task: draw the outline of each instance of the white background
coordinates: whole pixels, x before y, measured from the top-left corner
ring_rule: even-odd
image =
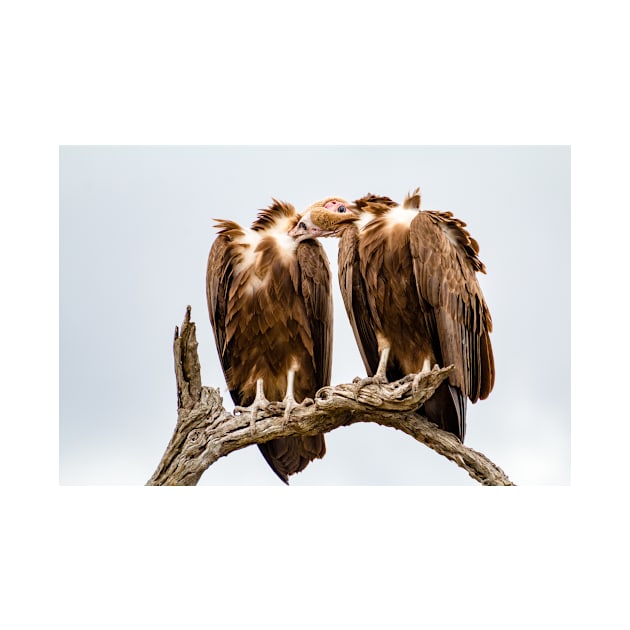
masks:
[[[231,3],[218,9],[206,2],[73,2],[4,4],[0,21],[3,99],[1,160],[3,228],[0,232],[3,291],[2,327],[3,471],[6,484],[2,524],[3,627],[127,628],[150,627],[419,627],[545,628],[582,625],[611,628],[627,627],[623,570],[628,565],[626,361],[627,149],[628,144],[626,66],[629,51],[622,3],[529,2],[417,3],[412,13],[408,3],[322,2],[305,8],[293,2]],[[387,486],[146,488],[141,486],[59,485],[59,145],[88,144],[230,145],[235,144],[571,145],[571,484],[510,488]],[[489,266],[488,282],[499,270],[473,216],[466,216]],[[463,218],[467,209],[450,205]]]

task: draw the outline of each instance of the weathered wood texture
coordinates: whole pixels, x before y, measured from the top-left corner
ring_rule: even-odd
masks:
[[[233,415],[225,411],[219,389],[202,386],[194,322],[190,321],[190,306],[180,330],[175,331],[174,349],[178,399],[178,418],[175,431],[157,468],[147,485],[196,485],[204,471],[219,458],[246,446],[290,435],[314,435],[357,422],[373,422],[403,431],[466,470],[471,477],[483,485],[514,485],[500,468],[482,454],[464,445],[453,435],[438,428],[413,410],[430,397],[452,368],[435,368],[430,372],[407,376],[393,383],[359,385],[358,382],[322,388],[314,400],[307,400],[292,411],[290,419],[285,422],[282,409],[272,404],[253,424],[249,413]]]

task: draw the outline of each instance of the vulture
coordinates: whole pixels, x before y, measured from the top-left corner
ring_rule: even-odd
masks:
[[[441,428],[454,434],[463,442],[465,434],[467,398],[473,402],[488,397],[493,387],[495,375],[493,354],[489,334],[492,329],[492,320],[475,273],[485,271],[485,265],[478,259],[479,246],[465,228],[466,224],[448,212],[420,209],[421,193],[416,189],[406,197],[401,205],[390,199],[369,194],[351,204],[338,197],[330,197],[314,204],[304,213],[292,234],[297,238],[304,234],[340,237],[338,259],[340,287],[348,317],[369,377],[366,381],[383,382],[397,380],[408,374],[429,370],[436,364],[442,367],[453,365],[455,369],[424,405],[425,416]]]
[[[271,401],[282,401],[287,419],[293,407],[308,397],[313,397],[320,388],[330,384],[332,348],[332,307],[330,267],[323,246],[307,234],[294,237],[288,234],[300,219],[293,205],[273,199],[273,204],[260,212],[249,230],[230,220],[214,220],[219,231],[209,253],[206,279],[207,299],[211,324],[225,379],[237,412],[251,411],[253,423],[258,415]],[[258,445],[270,467],[283,482],[288,484],[288,477],[302,470],[314,459],[325,455],[324,435],[279,438]]]

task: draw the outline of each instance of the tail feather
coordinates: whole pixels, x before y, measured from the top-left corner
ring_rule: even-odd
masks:
[[[443,382],[438,388],[432,397],[424,403],[424,409],[428,419],[436,424],[442,429],[451,432],[463,443],[465,437],[467,400],[461,390],[447,382]]]
[[[288,485],[288,477],[303,470],[312,460],[324,457],[326,450],[324,436],[320,434],[315,436],[301,436],[280,438],[258,445],[261,452],[268,464],[281,480]]]

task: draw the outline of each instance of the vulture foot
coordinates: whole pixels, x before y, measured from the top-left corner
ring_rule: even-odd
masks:
[[[371,384],[382,385],[388,383],[386,373],[388,358],[390,351],[390,346],[385,346],[380,353],[379,362],[376,373],[373,376],[364,378],[355,383],[355,396],[358,396],[359,391],[364,387]]]
[[[354,381],[354,390],[355,396],[359,396],[358,395],[361,389],[368,385],[382,385],[388,383],[387,376],[381,375],[377,374],[373,376],[360,379]]]
[[[412,391],[415,395],[418,391],[420,383],[426,375],[431,372],[431,368],[426,366],[426,362],[422,371],[414,375],[412,385]],[[436,364],[434,369],[437,368],[439,369],[439,366]]]
[[[280,407],[285,409],[282,427],[285,428],[290,418],[291,412],[295,407],[299,406],[294,397],[294,390],[295,368],[290,368],[287,373],[287,390],[284,399]]]
[[[264,394],[263,383],[262,379],[257,379],[256,396],[251,405],[247,407],[237,406],[233,409],[235,414],[239,413],[250,412],[250,432],[253,436],[255,433],[255,423],[259,416],[262,416],[262,412],[268,411],[269,407],[271,403],[266,398]]]
[[[287,395],[280,405],[280,408],[284,408],[283,429],[290,419],[290,416],[293,409],[300,406],[293,397]]]

